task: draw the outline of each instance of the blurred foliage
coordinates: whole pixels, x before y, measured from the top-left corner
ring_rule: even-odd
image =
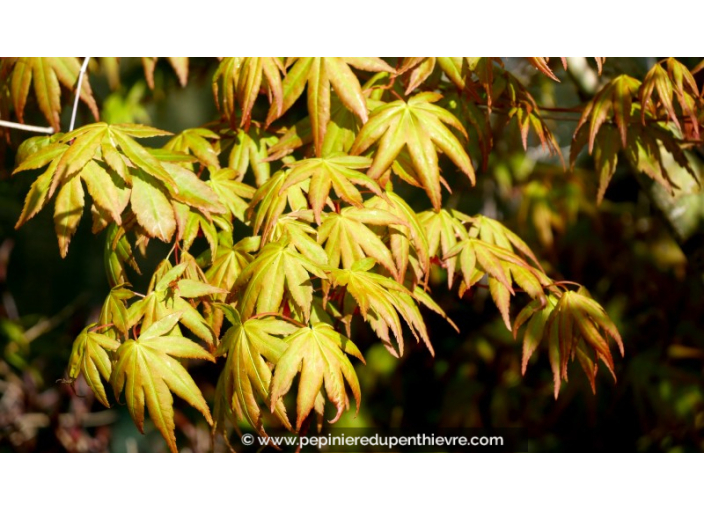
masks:
[[[575,371],[556,401],[553,395],[553,376],[546,355],[531,360],[526,376],[521,376],[521,346],[506,328],[486,288],[474,287],[461,298],[447,291],[447,273],[435,265],[428,281],[435,300],[459,328],[459,333],[437,314],[423,312],[433,342],[434,358],[421,345],[410,344],[401,359],[394,359],[368,328],[354,322],[351,335],[367,363],[355,365],[364,398],[359,414],[344,413],[338,423],[341,427],[457,427],[520,428],[530,450],[704,451],[704,282],[700,255],[704,250],[704,196],[697,182],[704,160],[701,143],[687,147],[687,172],[675,155],[663,151],[662,163],[673,186],[644,177],[623,157],[611,166],[601,205],[596,203],[604,164],[598,151],[568,155],[581,110],[558,107],[586,104],[605,85],[625,72],[640,81],[648,80],[659,59],[631,58],[600,61],[596,61],[568,60],[567,71],[557,62],[504,59],[503,63],[544,109],[542,120],[555,138],[541,145],[540,132],[525,133],[520,119],[496,107],[486,125],[475,124],[468,150],[477,170],[475,187],[459,172],[443,172],[452,191],[444,205],[469,215],[480,214],[499,220],[532,247],[546,272],[556,280],[566,278],[582,283],[606,310],[623,337],[626,356],[614,358],[616,383],[604,369],[597,375],[595,395],[583,373]],[[143,437],[135,428],[124,405],[105,410],[81,377],[72,385],[62,384],[73,341],[89,323],[96,322],[109,288],[104,276],[102,241],[91,234],[88,220],[81,223],[64,260],[56,249],[51,211],[40,211],[29,228],[14,229],[33,176],[21,173],[11,178],[17,148],[30,134],[6,129],[0,148],[0,373],[0,451],[166,451],[158,431],[147,421]],[[210,82],[219,65],[217,60],[190,59],[187,83],[183,78],[183,61],[126,59],[90,63],[91,96],[101,108],[102,121],[145,123],[175,132],[205,124],[218,117]],[[177,399],[175,417],[177,443],[187,451],[226,451],[228,447],[195,410]],[[217,380],[211,367],[195,361],[187,366],[207,402],[214,402]],[[144,277],[134,282],[144,285],[169,247],[153,245],[140,263]],[[404,189],[403,198],[418,211],[431,204],[422,189]],[[33,124],[46,123],[30,94],[23,121]],[[94,121],[89,108],[78,109],[78,127]],[[305,116],[305,97],[292,106],[289,115]],[[428,80],[439,79],[440,67],[424,65]],[[511,304],[514,314],[529,302],[524,295]],[[558,151],[573,161],[573,171],[564,170]],[[63,108],[58,123],[67,127],[71,108]],[[696,70],[697,59],[680,59],[685,67]],[[701,91],[704,72],[693,74]],[[444,106],[453,111],[452,96],[446,96]],[[670,109],[690,114],[675,102]],[[194,241],[205,250],[205,238]]]

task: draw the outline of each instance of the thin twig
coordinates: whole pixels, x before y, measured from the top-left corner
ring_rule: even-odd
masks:
[[[74,128],[77,110],[84,75],[91,57],[85,57],[78,76],[77,86],[73,108],[69,129],[68,132],[73,131]]]
[[[13,129],[17,129],[26,131],[42,133],[49,134],[55,133],[52,127],[46,127],[27,125],[13,122],[9,121],[0,120],[0,127],[3,127]]]

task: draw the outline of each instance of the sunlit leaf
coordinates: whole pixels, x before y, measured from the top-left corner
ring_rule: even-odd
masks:
[[[375,263],[373,259],[367,258],[354,263],[350,269],[332,269],[330,273],[330,280],[335,287],[344,286],[347,292],[358,306],[363,318],[370,324],[389,352],[397,357],[403,355],[404,346],[401,323],[399,316],[403,318],[418,341],[422,339],[429,350],[434,353],[425,324],[410,291],[394,280],[370,271]],[[391,342],[390,331],[394,336],[398,344],[398,352]]]
[[[112,366],[108,351],[115,351],[121,346],[118,341],[103,334],[93,331],[95,324],[91,324],[82,331],[74,342],[69,363],[68,372],[69,381],[73,381],[81,373],[99,401],[106,407],[110,407],[101,378],[109,382],[111,376]]]
[[[299,329],[284,340],[288,346],[276,364],[271,385],[271,405],[272,411],[281,402],[280,398],[289,391],[296,375],[301,372],[297,396],[297,409],[296,430],[299,430],[304,420],[313,409],[318,392],[324,387],[327,399],[335,405],[338,414],[329,422],[334,423],[349,406],[349,401],[345,388],[345,381],[350,388],[354,397],[358,412],[361,400],[361,390],[355,371],[346,354],[354,356],[364,362],[364,358],[352,341],[335,331],[329,324],[318,323]]]
[[[467,138],[464,128],[457,118],[446,110],[433,104],[443,97],[435,93],[420,93],[410,98],[407,102],[402,100],[396,101],[375,110],[369,121],[364,125],[351,149],[351,154],[361,154],[378,141],[372,165],[368,172],[369,177],[379,179],[393,163],[405,146],[411,157],[417,180],[426,191],[436,209],[440,209],[441,203],[440,173],[437,151],[440,150],[467,175],[473,184],[475,179],[472,163],[461,142],[446,125],[451,126]]]
[[[283,107],[276,109],[273,105],[267,118],[267,125],[285,113],[301,95],[307,83],[308,108],[312,129],[315,149],[318,156],[322,155],[322,146],[330,116],[330,91],[332,87],[344,105],[358,116],[362,122],[366,122],[368,117],[366,102],[358,80],[350,66],[367,71],[376,72],[384,71],[393,73],[394,69],[380,59],[372,57],[359,58],[329,57],[300,57],[288,72],[283,82]]]
[[[296,327],[287,322],[270,317],[259,319],[252,319],[242,322],[237,311],[229,305],[224,305],[227,317],[233,325],[227,330],[217,351],[218,355],[227,354],[225,371],[229,372],[232,382],[232,393],[229,397],[231,407],[239,420],[245,419],[261,434],[265,434],[260,407],[257,399],[261,399],[267,407],[271,406],[274,413],[285,427],[291,427],[283,404],[280,400],[270,405],[270,388],[272,375],[269,363],[276,365],[287,348],[287,344],[281,337],[291,335],[296,331]]]
[[[77,57],[20,57],[15,59],[10,82],[10,91],[16,113],[20,122],[24,122],[24,112],[30,87],[33,85],[35,96],[40,110],[55,131],[60,131],[61,95],[61,84],[72,93],[76,87],[81,64]],[[84,78],[81,87],[81,100],[87,104],[96,119],[99,117],[98,108],[92,93],[89,80]]]
[[[145,410],[145,405],[154,424],[164,437],[172,451],[177,451],[176,443],[172,392],[183,399],[202,413],[208,423],[212,425],[212,418],[207,404],[200,391],[187,371],[175,358],[201,359],[215,361],[209,353],[193,342],[181,336],[169,335],[181,317],[182,313],[173,313],[154,323],[143,331],[137,339],[131,339],[122,344],[117,351],[117,360],[112,375],[111,382],[117,399],[124,389],[126,405],[137,427],[143,433]]]

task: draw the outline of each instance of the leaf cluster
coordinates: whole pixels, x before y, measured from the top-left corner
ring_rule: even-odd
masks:
[[[246,423],[262,435],[271,422],[301,433],[314,418],[322,422],[328,401],[334,409],[329,421],[336,422],[352,401],[359,412],[362,390],[355,369],[364,348],[353,343],[354,328],[368,326],[393,356],[403,357],[409,335],[435,353],[423,314],[429,310],[454,324],[434,298],[430,274],[440,270],[459,299],[486,287],[506,326],[516,336],[523,325],[523,371],[540,344],[547,348],[556,396],[575,356],[593,387],[599,359],[615,375],[610,339],[624,351],[619,332],[602,307],[582,289],[573,292],[547,274],[536,255],[518,235],[490,216],[464,214],[445,200],[451,192],[474,185],[488,166],[498,125],[515,124],[521,143],[527,150],[531,133],[559,161],[563,154],[546,115],[522,81],[499,58],[411,57],[403,59],[317,57],[229,57],[221,60],[211,78],[220,116],[215,122],[174,134],[145,125],[96,122],[65,133],[27,139],[19,149],[15,172],[42,171],[29,190],[17,227],[21,226],[52,201],[60,255],[65,256],[89,198],[94,234],[105,230],[105,267],[111,289],[97,323],[86,328],[75,341],[68,370],[71,381],[82,374],[102,404],[110,405],[103,382],[111,384],[116,400],[122,399],[140,430],[144,429],[145,409],[171,449],[176,451],[173,394],[188,402],[219,432]],[[623,150],[629,162],[658,181],[669,183],[660,150],[667,150],[682,167],[690,168],[681,142],[702,132],[701,95],[690,71],[674,59],[659,63],[642,81],[626,75],[613,78],[584,106],[573,140],[572,164],[581,148],[588,146],[600,175],[599,202]],[[41,113],[58,130],[61,100],[59,83],[70,89],[76,80],[76,58],[3,60],[0,77],[5,80],[17,119],[22,121],[28,90],[33,85]],[[166,243],[172,250],[156,269],[146,289],[132,290],[130,277],[151,241]],[[193,365],[220,359],[213,412],[187,370]],[[525,63],[553,80],[559,79],[548,58],[530,57]],[[188,81],[188,59],[175,57],[169,61],[182,84]],[[429,208],[414,207],[406,199],[415,187],[427,197]],[[156,59],[143,59],[147,80],[152,88]],[[95,102],[87,79],[81,98],[93,109]],[[115,62],[105,58],[93,72],[114,70]],[[510,308],[528,302],[514,321]],[[143,139],[170,137],[160,145]]]

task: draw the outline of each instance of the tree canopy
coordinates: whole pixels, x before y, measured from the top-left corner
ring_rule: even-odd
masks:
[[[704,242],[701,183],[704,122],[704,61],[670,57],[662,59],[431,57],[229,57],[218,59],[161,58],[25,57],[0,60],[1,199],[6,205],[0,218],[0,334],[4,351],[0,379],[24,396],[4,410],[0,447],[29,448],[43,442],[68,450],[122,449],[131,432],[114,412],[105,424],[87,425],[75,416],[100,417],[99,408],[125,409],[140,432],[158,431],[169,449],[225,448],[244,429],[265,436],[273,429],[299,434],[335,426],[526,427],[542,449],[552,448],[550,426],[560,431],[557,449],[570,443],[570,423],[585,419],[603,435],[628,433],[635,449],[701,449],[704,403],[701,381],[701,303]],[[31,412],[75,417],[32,428],[22,423]]]

